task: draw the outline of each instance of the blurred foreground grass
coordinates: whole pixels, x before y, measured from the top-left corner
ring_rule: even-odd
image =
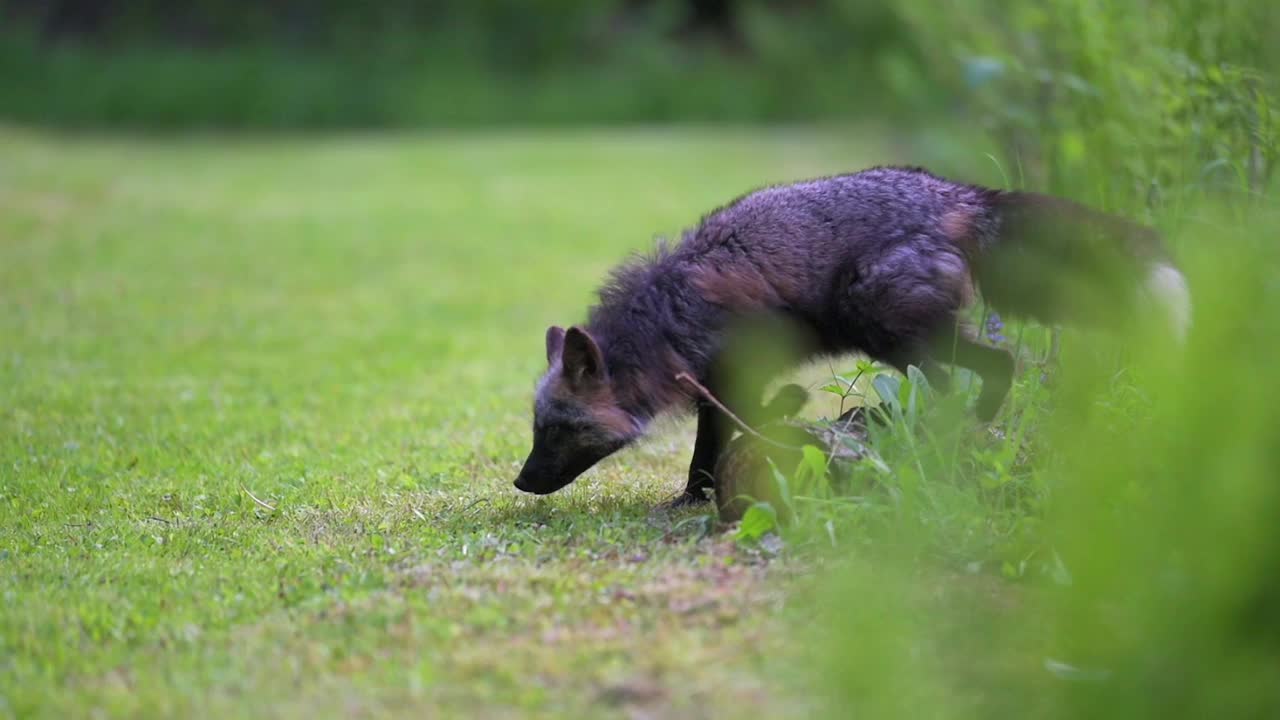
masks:
[[[1280,710],[1279,537],[1275,520],[1280,510],[1280,375],[1275,372],[1280,345],[1273,333],[1280,320],[1280,250],[1274,243],[1280,223],[1274,195],[1227,202],[1207,198],[1167,219],[1192,287],[1195,322],[1186,348],[1177,348],[1154,327],[1131,327],[1124,338],[1088,333],[1069,334],[1050,395],[1034,395],[1024,383],[998,431],[1030,425],[1039,439],[1025,445],[1014,478],[994,484],[983,481],[983,465],[1000,465],[980,453],[966,484],[932,443],[933,433],[959,419],[942,413],[913,445],[882,445],[883,459],[894,469],[883,484],[895,519],[872,550],[842,556],[817,604],[810,642],[822,650],[822,680],[818,685],[831,717],[1030,717],[1149,718],[1272,717]],[[954,587],[982,586],[980,562],[950,577],[926,560],[938,546],[962,546],[965,534],[952,527],[954,516],[1000,518],[995,505],[974,515],[975,503],[928,504],[941,480],[963,489],[953,497],[993,498],[986,489],[1023,495],[1021,520],[1031,523],[1029,550],[1020,561],[1003,563],[1002,575],[1020,578],[1019,590],[957,596]]]

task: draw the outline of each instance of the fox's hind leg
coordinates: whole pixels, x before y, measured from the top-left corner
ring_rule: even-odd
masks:
[[[1015,365],[1013,357],[1008,351],[982,344],[975,339],[957,323],[938,335],[933,344],[932,357],[973,371],[982,378],[982,389],[975,408],[976,417],[985,422],[990,422],[998,412],[1011,387]],[[932,380],[926,369],[926,377]]]

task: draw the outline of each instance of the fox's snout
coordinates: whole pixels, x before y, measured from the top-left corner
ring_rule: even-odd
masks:
[[[589,436],[575,435],[565,431],[547,431],[535,432],[533,447],[514,483],[516,489],[535,494],[550,494],[568,485],[601,460],[615,452],[629,442],[629,438],[619,438],[609,441],[595,441]]]
[[[521,491],[539,495],[552,493],[566,485],[569,481],[561,482],[554,482],[555,474],[541,464],[532,452],[514,482],[514,486]]]
[[[515,488],[523,492],[535,494],[546,494],[553,491],[547,491],[539,489],[539,484],[532,479],[533,478],[522,471],[514,482]]]
[[[553,493],[571,483],[595,461],[572,463],[573,467],[566,467],[566,463],[558,462],[541,457],[536,448],[526,460],[514,484],[516,488],[524,492],[541,495]]]
[[[572,480],[549,482],[525,474],[523,471],[514,482],[514,486],[519,490],[523,492],[539,495],[544,495],[552,493],[562,488]]]

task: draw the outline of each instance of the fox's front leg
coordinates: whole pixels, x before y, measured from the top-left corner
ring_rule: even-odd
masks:
[[[679,495],[661,505],[662,509],[675,509],[697,505],[709,501],[708,491],[715,488],[714,474],[715,466],[727,440],[724,436],[725,427],[723,417],[720,411],[710,403],[702,401],[698,403],[697,432],[685,490]]]
[[[710,403],[703,401],[698,404],[697,431],[685,492],[674,501],[674,505],[689,505],[709,501],[708,491],[714,489],[714,470],[726,440],[725,435],[724,419],[720,410]]]
[[[707,490],[718,489],[715,468],[732,432],[732,425],[722,409],[704,400],[699,403],[697,433],[685,491],[666,505],[673,507],[687,506],[708,501]],[[782,387],[768,404],[745,416],[747,424],[764,424],[794,415],[802,409],[809,397],[807,391],[798,385],[792,384]]]

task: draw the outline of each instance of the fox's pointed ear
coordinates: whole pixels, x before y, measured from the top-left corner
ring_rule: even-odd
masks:
[[[546,354],[548,365],[553,364],[556,357],[561,354],[564,343],[566,332],[562,327],[556,326],[551,326],[547,329],[545,338],[546,348]]]
[[[606,371],[603,355],[598,345],[586,330],[576,327],[571,327],[565,332],[561,359],[564,375],[571,383],[596,382],[604,380]]]

